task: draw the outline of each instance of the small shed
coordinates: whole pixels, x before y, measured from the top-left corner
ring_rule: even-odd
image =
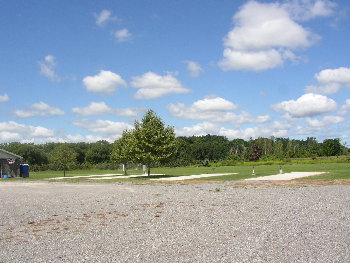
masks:
[[[8,177],[20,177],[20,166],[21,162],[24,158],[20,156],[2,149],[0,149],[0,174],[1,178],[5,178],[5,174]]]

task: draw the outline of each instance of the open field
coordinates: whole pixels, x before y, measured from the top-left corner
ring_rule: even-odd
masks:
[[[233,166],[211,167],[187,167],[165,168],[155,168],[150,171],[154,174],[165,174],[165,176],[157,176],[157,178],[176,176],[185,176],[197,174],[226,173],[233,173],[230,175],[201,178],[195,179],[198,181],[236,181],[254,177],[271,175],[279,173],[280,165],[261,165],[254,167],[255,172],[255,176],[252,175],[253,166]],[[350,180],[350,163],[325,163],[323,164],[301,164],[285,165],[281,166],[284,173],[295,172],[327,172],[325,174],[303,178],[303,180]],[[123,172],[119,170],[76,170],[74,171],[68,171],[66,175],[68,177],[91,175],[114,174],[122,174]],[[63,171],[44,171],[40,172],[30,172],[30,178],[22,179],[10,179],[13,180],[40,180],[58,177],[63,177]],[[125,182],[144,182],[149,181],[147,176],[139,178],[119,179],[107,180],[110,182],[116,181]],[[79,182],[89,180],[76,177],[75,179],[66,179],[72,182],[74,181]],[[138,170],[129,170],[128,174],[142,174],[142,171]]]
[[[241,187],[238,182],[227,182],[207,184],[149,184],[115,183],[106,184],[90,183],[73,184],[26,181],[7,181],[0,184],[0,198],[1,202],[0,219],[0,262],[12,263],[33,262],[39,263],[84,262],[94,263],[117,262],[268,262],[350,262],[350,187],[345,185],[308,187],[265,187],[265,185],[250,187]]]

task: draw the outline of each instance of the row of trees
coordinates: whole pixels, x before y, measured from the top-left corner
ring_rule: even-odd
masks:
[[[89,168],[93,167],[102,168],[112,168],[115,166],[111,163],[110,156],[114,145],[106,141],[98,141],[94,143],[86,143],[82,142],[78,143],[49,143],[43,144],[21,143],[16,142],[0,144],[0,148],[17,154],[23,157],[25,162],[29,163],[33,169],[57,169],[57,160],[69,150],[68,156],[71,156],[70,168]]]
[[[173,128],[165,125],[162,121],[151,109],[145,115],[141,121],[135,121],[134,129],[123,132],[121,138],[112,143],[105,141],[100,141],[93,143],[50,143],[37,145],[33,144],[24,144],[16,142],[0,144],[0,148],[4,149],[22,156],[31,165],[32,169],[61,169],[87,168],[116,169],[121,164],[129,165],[134,164],[142,164],[147,165],[149,174],[151,167],[164,165],[171,166],[180,166],[198,164],[205,164],[223,161],[232,164],[238,161],[277,160],[292,158],[314,158],[324,156],[335,156],[348,154],[349,149],[338,139],[327,139],[319,143],[316,138],[310,137],[305,140],[300,140],[285,138],[262,138],[246,140],[240,139],[229,140],[223,136],[210,135],[202,136],[176,137]]]
[[[277,138],[273,137],[267,138],[260,138],[247,140],[239,139],[229,140],[225,137],[212,135],[202,136],[178,137],[179,149],[177,160],[182,163],[190,164],[197,163],[201,160],[218,161],[224,160],[243,161],[256,161],[261,159],[268,160],[282,160],[292,158],[314,158],[324,156],[332,156],[347,155],[349,149],[341,143],[340,139],[327,139],[322,142],[318,142],[315,137],[310,137],[305,140],[300,140],[285,138]]]

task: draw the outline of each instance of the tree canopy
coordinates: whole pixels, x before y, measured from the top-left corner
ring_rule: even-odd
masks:
[[[125,169],[124,171],[126,175],[126,168],[127,164],[133,161],[133,156],[132,156],[134,145],[133,140],[134,140],[132,131],[125,130],[120,138],[114,142],[113,147],[113,149],[111,155],[111,159],[117,163],[119,164],[123,164],[125,165]]]
[[[174,129],[169,126],[165,126],[162,120],[152,110],[148,110],[140,122],[136,120],[134,124],[134,129],[130,131],[125,131],[120,139],[116,142],[114,150],[112,154],[115,160],[123,161],[123,163],[132,162],[146,165],[148,169],[148,175],[150,175],[150,168],[168,162],[175,155],[177,143],[175,136]]]
[[[58,147],[55,150],[52,155],[52,160],[53,164],[57,166],[57,168],[64,171],[64,175],[65,177],[66,170],[73,168],[76,164],[77,157],[77,153],[70,148],[67,144],[63,144]]]

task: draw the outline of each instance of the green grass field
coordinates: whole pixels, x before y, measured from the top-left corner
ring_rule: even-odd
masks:
[[[165,168],[155,168],[151,169],[152,174],[165,174],[165,176],[157,176],[159,177],[180,176],[201,174],[222,173],[238,173],[230,175],[195,179],[202,181],[209,181],[213,180],[218,181],[225,181],[240,180],[253,177],[252,172],[253,166],[222,166],[220,167],[187,167]],[[310,172],[314,171],[321,172],[328,172],[327,174],[302,178],[302,180],[327,180],[350,179],[350,163],[324,163],[322,164],[297,164],[283,165],[282,168],[284,172]],[[41,180],[63,176],[63,171],[42,171],[40,172],[31,172],[29,178],[7,179],[5,180]],[[66,172],[67,177],[87,175],[112,174],[122,174],[122,170],[75,170]],[[280,165],[261,165],[254,167],[255,173],[255,177],[271,175],[279,173]],[[101,180],[102,181],[114,182],[118,181],[123,182],[144,182],[148,180],[147,176],[142,178],[123,179]],[[74,179],[66,179],[72,182],[78,182],[85,181],[88,179],[76,178]],[[128,174],[140,174],[143,172],[139,170],[128,170]]]

